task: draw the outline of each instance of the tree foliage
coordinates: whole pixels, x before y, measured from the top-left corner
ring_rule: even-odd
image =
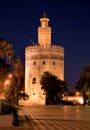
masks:
[[[11,66],[9,64],[8,65],[4,59],[0,58],[0,80],[4,80],[7,75],[7,74],[11,72]]]
[[[84,104],[86,104],[86,100],[88,100],[89,102],[90,98],[89,100],[90,96],[90,67],[88,64],[86,67],[85,65],[80,74],[80,77],[75,87],[78,91],[82,92],[83,97],[84,101]]]
[[[4,82],[8,76],[8,75],[11,71],[11,66],[9,64],[8,65],[4,59],[0,58],[0,96],[2,96],[4,92]]]
[[[8,41],[2,38],[0,38],[0,57],[6,60],[7,63],[10,64],[10,60],[12,59],[14,52],[11,42]]]
[[[9,64],[8,65],[4,59],[0,58],[0,80],[4,80],[6,78],[7,74],[11,72],[11,66]]]
[[[23,64],[22,64],[20,59],[19,56],[13,56],[14,52],[11,42],[8,41],[2,38],[0,38],[0,82],[1,80],[0,85],[0,92],[1,96],[3,95],[2,92],[4,92],[4,87],[3,85],[5,78],[7,79],[8,72],[9,74],[10,72],[13,73],[13,79],[10,85],[8,85],[12,87],[8,88],[6,93],[5,94],[6,97],[8,101],[14,103],[15,100],[15,104],[17,102],[19,97],[18,98],[19,90],[24,90],[24,69]]]
[[[41,84],[41,88],[44,89],[45,93],[46,91],[46,104],[58,104],[58,99],[61,99],[63,97],[61,95],[68,91],[67,87],[67,83],[66,82],[59,79],[54,75],[50,73],[47,71],[46,72],[45,71],[41,77],[40,84]]]
[[[24,74],[25,72],[24,67],[19,56],[14,56],[12,61],[14,73],[14,77],[17,78],[18,84],[18,85],[22,87],[20,87],[22,91],[23,89],[24,91]]]
[[[12,105],[16,105],[14,104],[18,105],[20,97],[20,86],[18,86],[17,82],[14,78],[11,83],[10,87],[7,88],[5,92],[5,98],[8,103]]]

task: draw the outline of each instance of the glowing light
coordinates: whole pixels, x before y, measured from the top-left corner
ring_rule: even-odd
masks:
[[[83,102],[83,98],[80,98],[79,101],[80,104],[83,104],[84,100]]]
[[[64,98],[64,100],[71,101],[75,104],[80,103],[78,104],[83,104],[84,100],[83,102],[83,97],[81,96],[68,96]]]
[[[6,79],[6,85],[10,84],[9,83],[8,79],[7,81]]]
[[[7,77],[12,78],[12,74],[8,74],[10,75]]]
[[[76,92],[76,95],[80,95],[80,92]]]
[[[90,94],[89,90],[86,94],[88,94],[86,95]]]

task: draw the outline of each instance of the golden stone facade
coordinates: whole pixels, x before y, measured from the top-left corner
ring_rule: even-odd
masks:
[[[29,96],[29,100],[26,102],[29,104],[33,104],[37,105],[39,104],[44,105],[45,103],[45,96],[43,92],[43,90],[41,90],[40,82],[41,74],[42,76],[43,72],[48,71],[53,74],[57,76],[59,79],[64,80],[64,48],[60,46],[54,45],[51,44],[51,28],[48,24],[49,20],[45,13],[44,13],[40,20],[42,26],[38,27],[38,41],[37,45],[35,45],[29,46],[25,48],[25,91]]]

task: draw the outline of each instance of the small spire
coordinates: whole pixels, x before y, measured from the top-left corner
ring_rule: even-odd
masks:
[[[46,16],[46,12],[44,12],[42,17],[40,18],[49,18]]]
[[[45,13],[44,11],[43,16],[46,17],[46,12]]]

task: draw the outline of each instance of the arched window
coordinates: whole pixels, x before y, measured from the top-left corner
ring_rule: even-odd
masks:
[[[32,80],[32,84],[35,84],[36,82],[36,78],[35,76]]]

